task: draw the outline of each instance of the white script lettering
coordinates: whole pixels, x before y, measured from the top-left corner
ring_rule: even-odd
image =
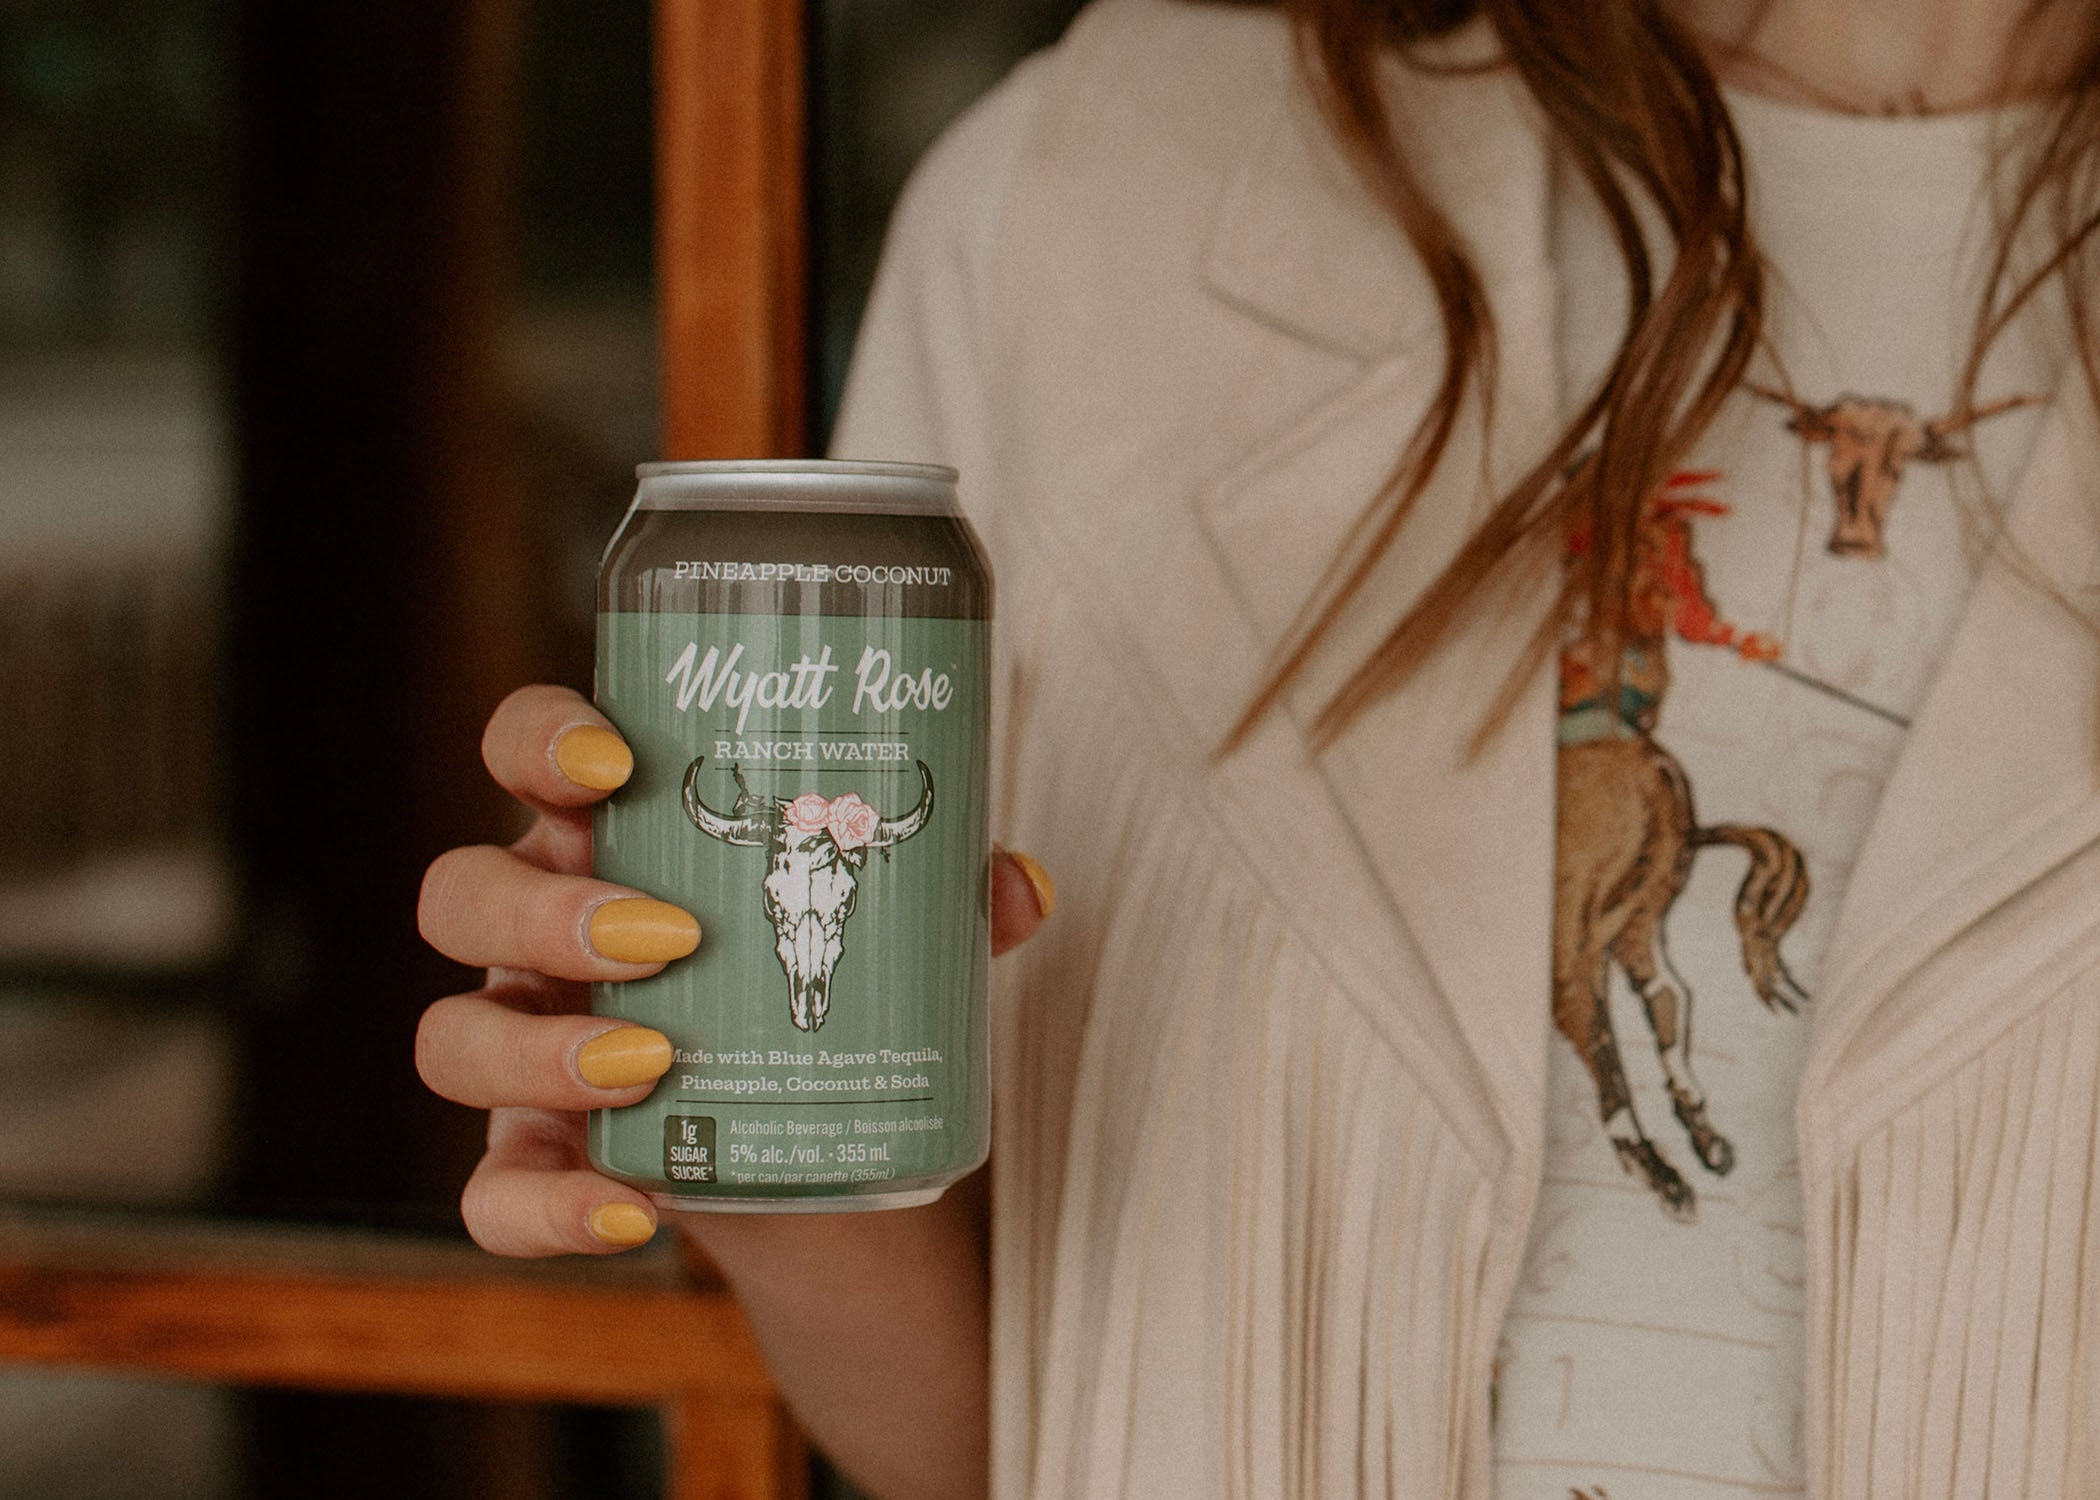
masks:
[[[829,700],[832,688],[826,679],[839,669],[827,644],[814,661],[806,654],[784,670],[759,673],[742,672],[737,668],[745,647],[738,642],[724,660],[718,647],[710,646],[702,657],[696,641],[685,646],[664,679],[675,686],[678,711],[687,713],[696,700],[703,711],[711,711],[718,701],[737,711],[736,729],[742,735],[753,707],[796,710],[823,707]]]
[[[952,688],[948,674],[934,674],[931,668],[923,669],[915,676],[901,671],[893,676],[891,656],[887,650],[868,646],[859,664],[852,708],[853,712],[880,715],[906,708],[944,710],[952,699]]]

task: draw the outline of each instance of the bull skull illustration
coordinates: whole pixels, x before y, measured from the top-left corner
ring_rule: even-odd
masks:
[[[1933,418],[1922,418],[1910,404],[1897,400],[1844,395],[1823,406],[1814,405],[1776,388],[1749,381],[1745,388],[1760,398],[1788,410],[1787,428],[1810,445],[1827,444],[1826,467],[1838,515],[1826,549],[1833,555],[1878,559],[1886,554],[1885,529],[1906,466],[1911,463],[1943,464],[1966,458],[1971,450],[1960,440],[1970,427],[2001,414],[2040,403],[2039,396],[2019,395]]]
[[[767,848],[771,859],[762,887],[763,908],[776,929],[776,955],[787,977],[791,1018],[798,1029],[815,1033],[826,1019],[832,975],[843,950],[844,927],[856,904],[858,876],[871,850],[885,853],[925,827],[934,807],[934,781],[924,761],[917,762],[923,787],[916,807],[899,818],[884,818],[853,791],[830,799],[811,792],[791,800],[753,794],[736,765],[730,767],[739,792],[733,808],[726,816],[709,807],[699,794],[704,757],[693,760],[684,779],[683,806],[698,830],[730,845]]]

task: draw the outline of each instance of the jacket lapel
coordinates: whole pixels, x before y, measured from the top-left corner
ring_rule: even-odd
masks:
[[[1533,673],[1506,729],[1475,759],[1466,748],[1535,631],[1551,589],[1535,589],[1492,610],[1401,691],[1370,708],[1333,748],[1304,762],[1347,818],[1355,854],[1419,952],[1512,1141],[1532,1157],[1543,1103],[1550,948],[1554,745],[1550,671]],[[1362,373],[1239,465],[1200,501],[1200,518],[1257,639],[1273,650],[1386,477],[1440,377],[1441,328],[1396,317],[1398,307],[1418,320],[1435,308],[1421,271],[1377,206],[1352,182],[1307,110],[1283,121],[1233,185],[1205,267],[1211,289],[1233,306],[1305,341],[1359,358]],[[1497,489],[1551,432],[1557,403],[1544,153],[1499,80],[1431,81],[1409,76],[1403,118],[1440,147],[1417,155],[1440,170],[1438,189],[1481,270],[1497,320],[1500,377],[1494,430],[1483,440],[1476,408],[1383,566],[1285,705],[1298,745],[1327,694],[1450,560]],[[1308,212],[1308,184],[1322,184],[1317,212]]]
[[[1438,376],[1441,340],[1421,268],[1343,157],[1293,73],[1290,35],[1274,16],[1251,12],[1185,33],[1164,6],[1115,32],[1113,54],[1087,58],[1085,96],[1046,99],[1000,251],[1011,274],[1003,386],[1021,414],[999,459],[1015,511],[1064,576],[1144,707],[1144,721],[1278,906],[1411,1065],[1486,1167],[1516,1149],[1535,1162],[1541,1115],[1552,821],[1550,714],[1534,692],[1505,742],[1471,766],[1458,753],[1503,678],[1508,632],[1491,633],[1399,699],[1378,707],[1324,758],[1312,755],[1299,727],[1317,691],[1450,555],[1503,453],[1478,441],[1478,415],[1399,548],[1306,690],[1223,761],[1209,756],[1262,680],[1277,641],[1393,465]],[[1500,330],[1499,430],[1535,438],[1555,401],[1543,151],[1508,79],[1476,73],[1432,76],[1394,69],[1395,115],[1437,139],[1438,190],[1480,267]],[[1110,153],[1126,164],[1106,190],[1101,174],[1070,167]],[[1109,237],[1072,230],[1106,215],[1134,230]],[[1202,70],[1187,67],[1189,46],[1207,50]],[[1206,182],[1189,165],[1229,164]],[[1063,45],[1094,44],[1083,23]]]
[[[1279,637],[1391,467],[1435,381],[1439,340],[1421,270],[1336,148],[1293,74],[1290,35],[1274,16],[1252,11],[1184,33],[1173,7],[1153,7],[1074,72],[1092,83],[1081,96],[1045,99],[1000,245],[1009,291],[994,356],[1015,420],[997,457],[1008,509],[1058,575],[1137,702],[1149,754],[1171,760],[1206,824],[1225,836],[1286,918],[1413,1071],[1485,1170],[1497,1171],[1514,1147],[1535,1159],[1541,1101],[1529,1079],[1513,1084],[1502,995],[1483,998],[1474,965],[1483,910],[1530,886],[1522,949],[1543,952],[1550,832],[1550,758],[1517,754],[1466,770],[1454,754],[1496,684],[1446,682],[1411,715],[1384,708],[1325,758],[1313,756],[1301,732],[1304,694],[1224,759],[1212,755],[1262,680]],[[1544,176],[1538,144],[1495,79],[1405,76],[1402,114],[1467,145],[1474,208],[1460,230],[1475,245],[1503,333],[1505,411],[1551,400],[1550,309],[1543,256]],[[1455,462],[1363,614],[1394,610],[1456,544],[1488,454]],[[1525,849],[1491,872],[1476,860],[1442,886],[1447,855],[1414,831],[1421,808],[1439,810],[1439,831],[1485,806],[1510,828],[1530,822]],[[1543,1016],[1543,958],[1520,1003]],[[1107,155],[1125,163],[1115,177],[1071,166]],[[1098,40],[1083,22],[1063,45],[1084,48]],[[1127,233],[1074,232],[1107,216]],[[1203,69],[1186,66],[1189,46],[1206,49]]]
[[[1481,629],[1465,632],[1403,689],[1369,708],[1336,745],[1316,757],[1308,749],[1308,726],[1342,675],[1452,558],[1477,512],[1478,454],[1460,451],[1421,501],[1390,561],[1376,574],[1283,708],[1297,756],[1346,816],[1351,849],[1426,964],[1449,1016],[1477,1063],[1512,1140],[1528,1141],[1543,1097],[1550,928],[1553,748],[1549,673],[1535,674],[1505,729],[1478,758],[1468,759],[1467,746],[1536,626],[1542,598],[1518,601]],[[1206,499],[1203,524],[1265,649],[1280,641],[1388,471],[1435,374],[1409,355],[1382,360]]]
[[[1910,1080],[1924,1087],[1923,1062],[1982,1021],[1970,986],[1905,986],[1903,980],[2100,840],[2100,640],[2064,604],[2089,611],[2100,605],[2100,511],[2092,494],[2100,458],[2092,403],[2074,374],[2046,422],[2008,515],[2010,544],[1989,562],[1884,794],[1846,894],[1828,952],[1802,1090],[1805,1131],[1826,1110]],[[2039,968],[2061,935],[2016,917],[1991,932],[1991,959]],[[2084,928],[2100,924],[2100,894],[2095,894]],[[2039,569],[2046,589],[2020,576],[2025,565]]]

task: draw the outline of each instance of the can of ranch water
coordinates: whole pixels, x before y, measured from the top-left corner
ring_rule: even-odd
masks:
[[[643,464],[636,498],[604,555],[597,622],[596,701],[633,748],[635,772],[595,818],[596,874],[693,910],[705,933],[697,952],[645,980],[594,986],[593,1011],[660,1029],[672,1040],[675,1063],[646,1102],[591,1116],[592,1163],[676,1209],[830,1211],[924,1204],[986,1158],[989,1121],[986,983],[989,957],[988,710],[992,584],[981,546],[958,510],[953,469],[897,463],[737,462]]]

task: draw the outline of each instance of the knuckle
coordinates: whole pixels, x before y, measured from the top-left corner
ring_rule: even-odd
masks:
[[[500,1212],[500,1199],[491,1189],[489,1176],[484,1169],[475,1171],[461,1194],[461,1216],[470,1236],[479,1247],[493,1254],[515,1257],[523,1252]]]
[[[454,1100],[448,1068],[450,1060],[445,1012],[450,1008],[441,1000],[425,1010],[419,1020],[414,1042],[414,1059],[418,1074],[426,1086],[441,1097]]]
[[[492,717],[492,723],[504,720],[514,721],[529,714],[538,701],[544,697],[548,690],[545,684],[527,683],[512,689],[499,704]]]
[[[419,932],[428,941],[435,942],[444,915],[449,908],[457,877],[460,851],[455,849],[440,854],[426,869],[419,888],[417,910]]]
[[[422,936],[437,947],[454,935],[462,921],[471,915],[477,890],[487,882],[487,858],[492,846],[476,845],[453,848],[438,855],[426,870],[418,892],[418,924]]]
[[[561,1020],[515,1015],[495,1005],[476,1003],[476,997],[452,997],[427,1008],[419,1022],[414,1043],[415,1065],[425,1085],[441,1097],[474,1108],[569,1111],[591,1107],[596,1101],[571,1076],[567,1060],[570,1026]],[[545,1151],[550,1128],[512,1130],[512,1138],[530,1150]]]
[[[493,1171],[486,1158],[469,1181],[460,1198],[462,1218],[474,1243],[490,1253],[511,1258],[542,1258],[584,1248],[588,1237],[580,1219],[574,1227],[565,1226],[558,1205],[566,1196],[561,1179],[552,1173],[513,1170]]]
[[[512,690],[496,707],[485,726],[481,743],[482,758],[488,769],[500,778],[509,749],[523,725],[529,721],[534,700],[542,690],[538,685],[525,685]]]

